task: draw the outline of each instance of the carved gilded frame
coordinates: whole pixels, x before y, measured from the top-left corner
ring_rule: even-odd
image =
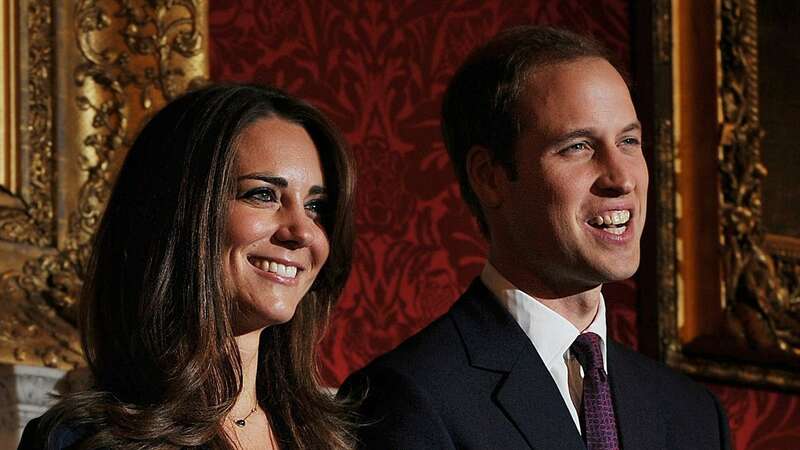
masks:
[[[718,0],[714,2],[695,2],[687,0],[655,0],[648,12],[653,53],[649,78],[657,104],[652,108],[654,189],[651,199],[653,215],[649,231],[655,263],[645,267],[641,324],[644,350],[655,353],[668,364],[696,377],[797,390],[800,386],[800,240],[792,237],[770,235],[762,223],[762,185],[769,172],[762,162],[761,143],[763,132],[759,124],[757,0]],[[647,284],[653,279],[654,290]]]
[[[3,60],[2,97],[3,146],[0,150],[0,363],[39,365],[70,369],[83,363],[76,327],[76,305],[91,240],[120,163],[142,122],[165,102],[208,77],[207,1],[201,0],[4,0],[0,33]]]

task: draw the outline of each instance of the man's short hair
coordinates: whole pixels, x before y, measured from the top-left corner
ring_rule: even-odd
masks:
[[[484,45],[472,51],[450,82],[444,95],[442,110],[442,130],[444,142],[453,164],[463,197],[477,219],[482,233],[488,237],[489,232],[483,212],[476,196],[469,183],[466,164],[467,153],[473,146],[481,146],[489,150],[493,160],[502,164],[513,181],[517,176],[513,148],[521,128],[518,104],[525,83],[530,73],[543,67],[587,57],[598,57],[613,63],[613,58],[607,49],[593,39],[564,30],[537,26],[521,26],[504,30]]]

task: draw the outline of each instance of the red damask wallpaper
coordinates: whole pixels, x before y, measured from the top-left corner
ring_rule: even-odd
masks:
[[[486,246],[461,199],[439,134],[440,99],[450,75],[473,47],[507,26],[528,23],[557,25],[596,36],[612,48],[623,62],[630,61],[630,16],[627,0],[427,1],[393,0],[212,0],[210,17],[212,77],[216,80],[254,81],[274,84],[310,101],[334,119],[351,144],[359,165],[357,219],[358,238],[353,273],[337,310],[329,334],[321,348],[324,376],[336,386],[351,372],[391,348],[447,310],[458,295],[481,269]],[[800,396],[719,385],[710,385],[728,411],[737,449],[787,449],[800,447]],[[611,333],[617,340],[637,348],[636,283],[630,280],[606,287]]]

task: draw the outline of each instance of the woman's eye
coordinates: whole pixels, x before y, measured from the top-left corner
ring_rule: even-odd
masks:
[[[260,187],[248,191],[240,197],[246,200],[250,201],[267,203],[268,202],[273,202],[277,200],[277,198],[273,189],[265,187]]]
[[[313,200],[306,203],[305,208],[309,213],[312,217],[317,218],[327,215],[329,205],[327,200],[323,199],[316,199],[318,200]]]

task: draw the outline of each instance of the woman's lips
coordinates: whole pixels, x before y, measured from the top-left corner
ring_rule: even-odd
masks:
[[[304,269],[299,266],[286,261],[267,258],[252,256],[247,258],[251,266],[253,266],[258,274],[263,277],[282,284],[293,285],[297,283],[297,277]]]

